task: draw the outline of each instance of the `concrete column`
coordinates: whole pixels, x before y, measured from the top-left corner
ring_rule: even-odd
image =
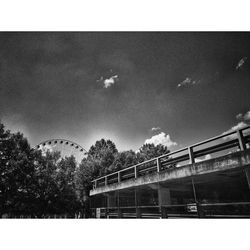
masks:
[[[200,205],[200,204],[197,199],[196,189],[195,186],[194,180],[192,177],[192,186],[194,197],[195,202],[197,207],[197,213],[198,217],[203,218],[201,217],[205,217],[205,215],[201,206]]]
[[[140,193],[139,193],[137,188],[135,186],[135,200],[136,214],[136,218],[141,218],[141,210],[139,206],[139,199]]]
[[[250,171],[247,167],[246,169],[244,169],[246,176],[247,181],[249,189],[250,192]]]
[[[120,207],[120,193],[118,189],[117,193],[118,199],[117,203],[118,201],[118,218],[122,218],[122,213]]]
[[[111,197],[110,199],[110,194],[106,194],[106,218],[109,218],[109,213],[110,201]]]
[[[165,187],[160,184],[158,184],[158,201],[159,207],[161,214],[162,218],[167,218],[167,209],[163,206],[166,205],[170,205],[171,203],[170,191],[169,188]]]

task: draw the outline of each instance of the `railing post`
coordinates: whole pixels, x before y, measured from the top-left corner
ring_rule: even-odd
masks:
[[[116,173],[118,174],[118,183],[122,182],[121,181],[121,176],[120,172]]]
[[[134,169],[134,174],[136,180],[137,177],[137,166],[135,166]]]
[[[161,159],[157,158],[157,172],[160,172],[161,164],[160,160]]]
[[[240,150],[245,150],[246,148],[246,146],[243,135],[242,130],[238,130],[237,132],[237,136],[239,141]]]
[[[97,187],[97,179],[96,181],[95,179],[94,184],[95,190]]]
[[[188,150],[190,162],[191,164],[195,163],[193,151],[193,148],[192,147],[188,147]]]
[[[105,178],[105,186],[107,186],[108,182],[107,175]]]

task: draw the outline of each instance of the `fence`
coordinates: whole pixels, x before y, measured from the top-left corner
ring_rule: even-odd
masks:
[[[246,126],[246,127],[214,137],[209,139],[192,145],[169,153],[153,159],[143,162],[121,170],[96,179],[92,181],[93,185],[93,189],[100,187],[105,186],[116,183],[119,183],[128,179],[137,178],[146,174],[159,172],[166,171],[171,168],[180,167],[184,165],[201,161],[207,159],[206,156],[212,156],[210,155],[218,156],[222,154],[227,154],[232,153],[232,150],[244,150],[249,147],[250,139],[250,126]],[[203,159],[200,157],[205,157]]]

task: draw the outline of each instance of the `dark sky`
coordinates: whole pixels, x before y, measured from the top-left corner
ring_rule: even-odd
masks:
[[[5,125],[13,131],[21,130],[33,146],[44,140],[52,138],[64,138],[77,142],[87,149],[99,139],[108,138],[114,141],[119,150],[138,149],[147,139],[162,140],[168,145],[172,144],[171,148],[175,149],[219,134],[238,124],[247,123],[247,113],[250,109],[250,33],[153,33],[121,33],[117,32],[107,33],[2,33],[0,35],[0,116]],[[235,115],[242,114],[237,121]]]

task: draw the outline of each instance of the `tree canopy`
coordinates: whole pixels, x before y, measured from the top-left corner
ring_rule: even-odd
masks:
[[[89,192],[92,187],[91,181],[100,176],[129,167],[143,161],[151,159],[170,152],[164,145],[144,144],[137,153],[131,150],[120,152],[119,153],[114,143],[110,140],[101,139],[91,146],[86,157],[78,164],[73,156],[62,158],[59,152],[43,152],[39,150],[32,149],[27,140],[20,132],[16,133],[12,133],[5,129],[4,125],[0,122],[0,217],[4,214],[14,217],[14,216],[27,215],[37,217],[42,217],[55,214],[60,215],[66,214],[73,217],[75,213],[84,212],[86,215],[89,204]]]

